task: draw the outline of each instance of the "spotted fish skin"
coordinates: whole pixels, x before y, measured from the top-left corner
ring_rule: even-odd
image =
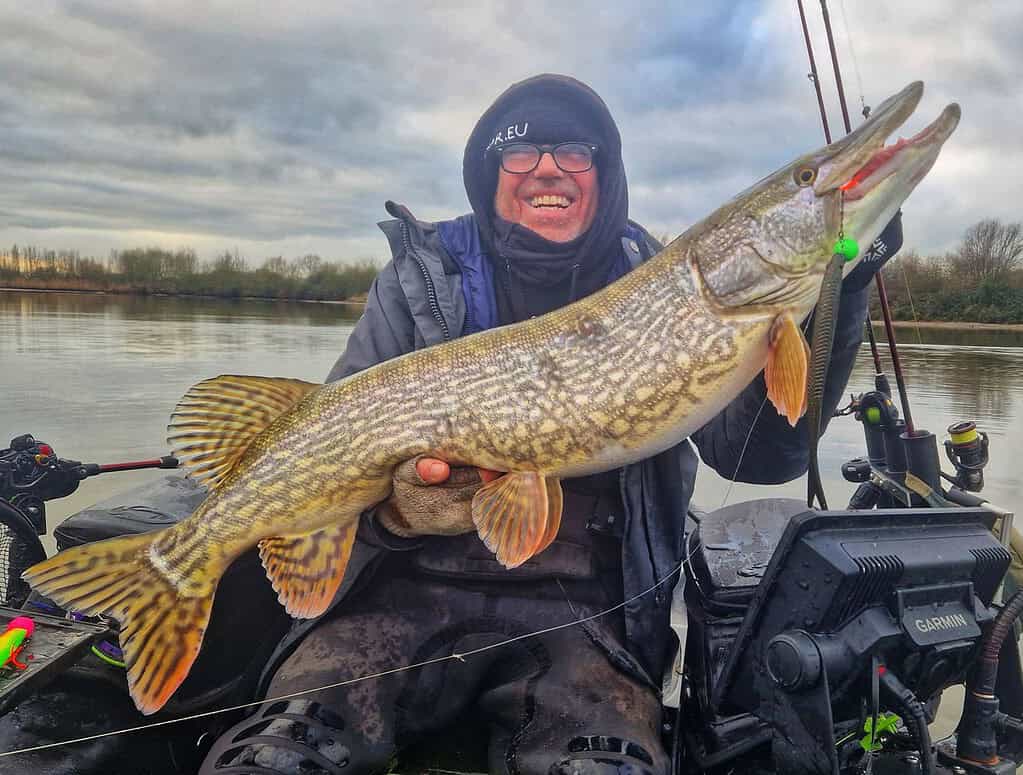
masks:
[[[281,534],[304,533],[358,517],[361,512],[388,496],[394,466],[424,452],[447,460],[502,471],[536,471],[561,478],[616,467],[678,442],[717,413],[734,395],[730,384],[746,385],[764,365],[772,310],[725,320],[697,292],[692,265],[677,256],[686,248],[683,241],[645,264],[611,288],[571,306],[529,322],[471,336],[393,360],[311,393],[258,437],[235,469],[190,519],[167,531],[153,546],[176,578],[199,587],[209,576],[209,564],[223,565],[260,539]]]
[[[33,587],[65,607],[118,620],[131,697],[145,714],[160,709],[187,674],[200,648],[218,580],[233,560],[256,545],[271,583],[291,616],[316,617],[330,605],[344,574],[360,514],[389,496],[394,467],[420,454],[509,473],[482,487],[473,502],[473,519],[485,544],[509,567],[544,549],[556,535],[561,509],[560,478],[615,468],[676,444],[720,412],[763,368],[776,351],[798,361],[806,345],[792,321],[804,319],[814,303],[835,240],[842,229],[869,245],[929,168],[958,120],[958,107],[949,107],[933,125],[893,153],[880,151],[887,135],[910,115],[921,97],[922,86],[914,83],[876,109],[872,118],[846,139],[794,161],[721,207],[638,268],[596,294],[543,316],[411,353],[326,386],[285,379],[223,376],[197,384],[183,397],[172,418],[170,439],[192,474],[211,487],[209,495],[191,517],[165,530],[73,548],[30,568],[24,575]],[[790,411],[804,402],[796,379],[771,384]]]

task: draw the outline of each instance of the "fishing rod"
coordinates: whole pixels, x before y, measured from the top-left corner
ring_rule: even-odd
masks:
[[[1008,544],[1012,528],[1011,513],[973,495],[984,487],[983,470],[988,461],[988,442],[986,434],[977,431],[974,422],[960,422],[947,427],[951,438],[945,442],[946,453],[956,472],[954,476],[941,472],[935,437],[929,431],[915,428],[884,280],[880,271],[874,275],[903,415],[901,420],[893,407],[869,319],[866,325],[876,370],[874,393],[854,398],[851,407],[857,418],[864,423],[869,458],[850,461],[843,466],[843,474],[847,481],[862,483],[850,503],[850,508],[870,508],[882,498],[888,498],[887,505],[912,504],[914,497],[933,506],[965,505],[973,506],[982,505],[1009,517],[1002,524],[1002,542]],[[819,0],[846,132],[852,131],[830,18],[826,0]],[[942,477],[954,485],[944,494],[939,483]],[[818,493],[823,493],[818,476],[816,486]],[[863,116],[869,116],[869,108],[864,105]],[[808,54],[813,58],[807,33]],[[797,0],[802,18],[802,0]],[[812,495],[815,490],[812,480],[809,491]]]
[[[47,533],[45,501],[66,497],[75,491],[84,479],[110,472],[158,468],[173,469],[178,467],[178,460],[171,456],[144,460],[107,464],[85,463],[80,461],[60,458],[49,443],[36,439],[32,434],[24,434],[11,439],[8,448],[0,448],[0,502],[6,502],[15,507],[30,521],[39,535]]]
[[[901,361],[898,351],[883,274],[879,271],[874,275],[894,371],[907,434],[911,437],[916,434],[909,403]],[[847,134],[852,131],[840,68],[836,51],[827,0],[820,0],[824,25],[834,72],[844,125]],[[877,375],[883,377],[877,345],[869,320],[866,326]]]
[[[809,453],[807,480],[807,506],[812,508],[815,500],[822,509],[828,508],[819,466],[818,450],[822,421],[818,403],[823,401],[823,395],[835,330],[834,316],[838,306],[842,267],[844,262],[836,243],[836,254],[829,266],[817,305],[816,323],[814,329],[807,385],[807,429]],[[810,67],[809,79],[814,86],[826,142],[830,145],[832,140],[814,54],[802,0],[796,0]],[[878,381],[882,372],[879,356],[873,334],[868,323],[867,328]]]
[[[886,290],[881,272],[874,275],[904,416],[900,423],[909,439],[914,439],[917,434],[912,418],[904,376],[896,344]],[[808,472],[807,505],[812,507],[815,500],[823,510],[828,508],[819,467],[817,448],[821,434],[822,418],[816,415],[808,418],[809,465]],[[821,0],[822,14],[837,87],[844,125],[847,134],[851,133],[852,128],[826,0]],[[797,0],[797,4],[811,71],[809,77],[814,85],[826,141],[830,144],[831,138],[814,54],[802,0]],[[808,396],[822,398],[823,388],[822,382],[826,377],[830,346],[825,352],[814,352],[811,364],[811,381],[808,385]],[[888,396],[891,390],[881,362],[878,345],[868,316],[865,327],[875,370],[875,390]],[[834,332],[834,312],[837,307],[837,298],[829,315],[818,315],[816,329],[825,324],[830,329],[820,337],[814,336],[815,347],[831,343]],[[837,243],[835,260],[841,263],[840,250]],[[818,314],[824,301],[824,289],[818,305]],[[839,243],[847,242],[840,231]],[[838,284],[832,290],[837,297]],[[865,106],[864,116],[870,112]],[[924,431],[921,436],[932,436]],[[923,441],[913,446],[924,446]]]
[[[809,79],[814,85],[826,141],[830,145],[832,141],[821,88],[813,51],[808,29],[802,0],[797,1],[805,43],[807,50],[810,68]]]

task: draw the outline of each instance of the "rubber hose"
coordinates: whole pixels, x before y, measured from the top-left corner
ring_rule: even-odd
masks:
[[[967,686],[968,690],[982,696],[994,696],[999,656],[1003,644],[1013,624],[1023,611],[1023,589],[1019,589],[996,617],[983,642],[978,666]]]
[[[907,721],[907,726],[911,728],[919,746],[921,775],[934,775],[935,760],[924,706],[908,688],[890,670],[886,670],[880,677],[880,682],[903,708]]]

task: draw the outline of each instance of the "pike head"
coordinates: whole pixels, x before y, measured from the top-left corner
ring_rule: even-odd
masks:
[[[960,106],[951,103],[931,125],[909,140],[900,139],[888,147],[884,142],[915,110],[923,92],[923,82],[915,82],[880,104],[869,120],[841,140],[803,156],[749,188],[686,233],[706,292],[723,308],[792,309],[807,312],[816,300],[822,276],[840,233],[857,241],[862,251],[869,247],[932,165],[960,119]],[[854,260],[845,266],[847,274],[855,264]]]

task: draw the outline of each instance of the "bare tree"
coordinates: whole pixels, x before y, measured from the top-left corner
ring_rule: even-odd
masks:
[[[193,274],[197,271],[199,263],[196,252],[191,248],[182,248],[174,252],[164,251],[162,257],[162,273],[165,278],[183,278]]]
[[[1023,225],[1019,222],[1004,224],[999,219],[985,219],[968,228],[959,247],[948,258],[950,264],[959,276],[968,279],[978,281],[986,279],[1002,279],[1023,262]]]
[[[245,263],[236,247],[235,251],[226,250],[216,256],[213,260],[211,267],[212,271],[216,272],[235,273],[243,272],[246,267]]]
[[[307,254],[298,259],[295,263],[295,265],[300,276],[309,277],[323,267],[323,260],[319,255],[313,254]]]
[[[262,266],[263,270],[272,274],[286,276],[289,272],[288,262],[281,256],[274,256],[265,260]]]

